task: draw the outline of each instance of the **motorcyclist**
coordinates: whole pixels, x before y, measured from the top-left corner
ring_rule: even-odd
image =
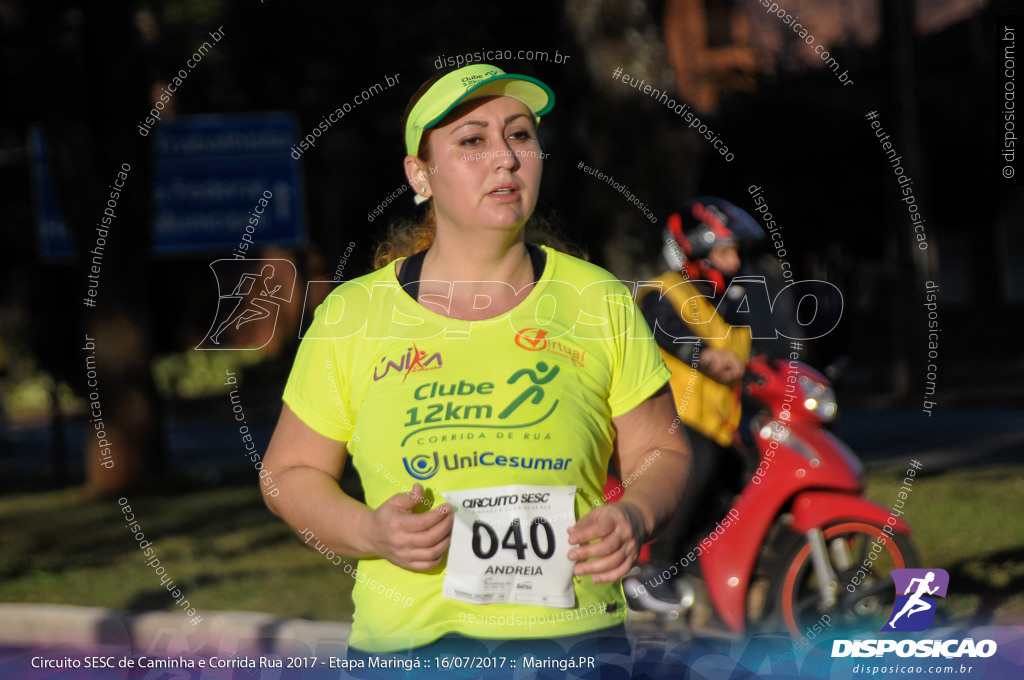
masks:
[[[732,281],[741,268],[740,250],[765,238],[762,229],[750,215],[726,200],[702,196],[689,201],[668,218],[663,253],[669,269],[655,279],[654,285],[638,289],[637,303],[655,335],[661,353],[672,373],[671,380],[678,416],[691,442],[692,468],[688,488],[671,524],[650,548],[650,560],[634,578],[646,586],[639,590],[640,607],[665,610],[664,602],[679,606],[680,592],[668,582],[646,578],[680,559],[727,508],[720,490],[736,485],[742,474],[742,461],[731,448],[741,415],[739,379],[743,376],[752,346],[749,326],[730,326],[729,319],[740,311],[749,316],[741,280]],[[650,602],[647,592],[662,602]]]

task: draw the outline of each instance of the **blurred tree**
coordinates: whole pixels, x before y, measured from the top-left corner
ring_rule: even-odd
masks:
[[[919,205],[926,206],[928,179],[921,158],[919,119],[917,107],[918,85],[915,69],[915,8],[913,0],[880,1],[883,30],[883,47],[889,64],[887,102],[894,115],[889,126],[891,135],[899,141],[900,159],[907,175],[916,182],[914,198]],[[890,200],[889,222],[894,227],[888,231],[889,271],[899,273],[904,285],[893,285],[889,308],[893,326],[909,322],[912,328],[925,328],[927,320],[921,303],[926,281],[937,278],[936,239],[931,243],[931,250],[921,249],[904,203]],[[922,333],[897,334],[893,341],[892,392],[901,399],[909,395],[911,377],[925,374],[927,351],[926,335]],[[932,234],[938,231],[938,220],[932,217]],[[906,285],[908,277],[912,285]]]
[[[52,167],[66,222],[79,256],[76,261],[81,278],[44,302],[49,310],[69,324],[78,316],[84,326],[84,333],[76,333],[76,347],[86,347],[86,334],[95,347],[97,384],[82,391],[99,397],[90,402],[86,439],[86,484],[96,492],[109,493],[129,487],[154,483],[163,468],[163,440],[159,404],[150,370],[152,355],[149,318],[161,308],[149,292],[149,245],[151,218],[151,146],[136,131],[140,114],[150,108],[148,96],[153,77],[144,35],[148,14],[131,3],[122,1],[92,5],[65,3],[18,3],[35,53],[22,77],[49,141]],[[116,203],[115,214],[102,247],[97,242],[97,227],[110,198],[112,185],[122,168],[130,168]],[[103,466],[96,434],[101,428],[110,444],[111,462]],[[97,296],[87,298],[88,274],[98,277]],[[89,352],[81,351],[79,381],[84,387],[85,360]],[[85,300],[94,300],[95,307],[86,307]]]
[[[860,64],[857,88],[837,88],[833,76],[817,71],[766,77],[755,91],[719,97],[705,121],[736,151],[736,161],[726,162],[671,109],[611,76],[617,67],[695,106],[703,95],[687,92],[673,66],[692,51],[688,14],[676,10],[697,7],[695,0],[571,0],[565,3],[533,3],[515,15],[504,6],[459,1],[447,6],[297,2],[234,3],[218,0],[135,3],[117,0],[96,8],[71,0],[0,0],[0,81],[7,96],[0,118],[0,133],[41,120],[50,138],[55,172],[80,258],[76,269],[31,266],[33,294],[44,298],[46,315],[36,315],[32,347],[48,371],[83,388],[83,334],[96,338],[100,402],[116,465],[110,470],[99,468],[94,436],[88,436],[89,484],[105,490],[154,479],[161,469],[163,433],[150,374],[151,354],[188,350],[208,327],[215,304],[207,263],[223,253],[154,261],[148,255],[152,206],[151,136],[139,137],[136,126],[153,105],[154,97],[208,33],[223,23],[227,38],[190,75],[163,115],[295,111],[303,135],[326,115],[388,75],[401,80],[344,116],[300,161],[305,179],[310,248],[294,255],[304,277],[329,276],[350,241],[356,244],[344,277],[363,275],[387,223],[419,214],[408,199],[397,201],[372,223],[365,215],[404,182],[399,122],[405,101],[442,59],[488,50],[540,50],[568,57],[558,63],[506,57],[492,60],[504,69],[535,75],[555,87],[558,104],[539,131],[552,160],[547,163],[539,212],[558,210],[569,237],[588,248],[593,259],[626,279],[643,278],[660,270],[660,234],[666,216],[694,193],[715,193],[742,202],[751,183],[765,184],[799,276],[828,276],[811,266],[807,255],[832,247],[872,314],[887,285],[852,264],[855,255],[876,269],[884,259],[874,245],[896,223],[878,220],[873,197],[892,194],[891,180],[879,168],[877,148],[863,143],[860,132],[838,135],[835,130],[855,126],[887,82],[898,88],[912,73],[865,46],[836,52],[845,66]],[[95,229],[120,164],[132,165],[104,251],[96,309],[82,306],[97,236]],[[577,169],[579,161],[614,176],[654,210],[654,224],[614,189]],[[743,43],[742,23],[712,19],[700,39],[717,53],[730,25],[736,42]],[[956,147],[928,139],[949,128],[922,121],[922,150]],[[885,16],[893,28],[910,26],[905,3]],[[905,251],[885,264],[894,271],[915,265]],[[739,4],[707,1],[702,7],[739,10]],[[829,340],[849,343],[845,327]],[[889,367],[888,345],[875,362]],[[281,379],[268,381],[277,402]],[[943,106],[936,115],[957,115],[960,110]],[[937,202],[954,192],[931,190]]]

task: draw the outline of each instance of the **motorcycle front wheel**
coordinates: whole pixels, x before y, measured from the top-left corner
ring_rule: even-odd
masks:
[[[823,530],[829,560],[837,578],[835,589],[836,603],[830,607],[823,606],[818,580],[811,558],[811,546],[802,540],[782,562],[776,579],[775,612],[787,631],[798,640],[810,632],[835,627],[836,631],[879,630],[885,623],[895,600],[894,584],[888,573],[894,568],[920,568],[920,558],[909,537],[897,533],[891,536],[879,527],[869,522],[850,520],[827,525]]]

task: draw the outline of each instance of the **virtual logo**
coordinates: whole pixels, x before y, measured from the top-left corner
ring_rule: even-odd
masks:
[[[945,597],[950,577],[944,569],[894,569],[890,573],[894,581],[897,597],[887,622],[880,631],[892,631],[913,632],[922,631],[930,627],[934,621],[937,602],[934,597]]]
[[[218,286],[218,306],[212,325],[205,338],[195,349],[202,350],[237,349],[255,350],[266,346],[273,337],[281,305],[291,302],[296,278],[296,269],[291,261],[280,259],[256,259],[250,260],[222,259],[212,262],[209,266],[213,270]]]
[[[548,331],[536,328],[526,328],[517,331],[514,340],[517,346],[531,352],[546,350],[551,353],[570,360],[576,365],[582,369],[585,365],[586,351],[562,341],[547,339]]]
[[[546,336],[548,331],[536,328],[527,328],[519,330],[516,334],[515,339],[516,345],[529,351],[540,351],[546,348],[547,344]]]

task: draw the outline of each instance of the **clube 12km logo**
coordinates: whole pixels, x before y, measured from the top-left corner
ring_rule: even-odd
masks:
[[[945,598],[949,583],[949,574],[943,569],[932,568],[928,569],[893,569],[890,573],[894,581],[896,596],[893,608],[880,632],[918,632],[926,630],[933,624],[938,602],[934,597]],[[892,652],[901,657],[987,658],[994,655],[998,646],[994,640],[982,640],[976,643],[972,638],[939,640],[931,639],[889,639],[833,640],[832,658],[843,657],[881,657]]]

